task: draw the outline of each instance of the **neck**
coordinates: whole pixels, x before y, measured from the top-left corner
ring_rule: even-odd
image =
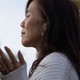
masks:
[[[37,53],[36,57],[38,58],[39,53],[40,55],[42,43],[42,39],[39,39],[38,42],[37,42],[35,47],[37,51]]]

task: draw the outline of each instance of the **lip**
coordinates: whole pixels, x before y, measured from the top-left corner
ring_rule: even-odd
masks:
[[[26,34],[21,34],[21,38],[22,37]]]
[[[26,34],[25,33],[24,31],[21,31],[21,37]]]
[[[21,34],[25,34],[25,32],[23,31],[21,31]]]

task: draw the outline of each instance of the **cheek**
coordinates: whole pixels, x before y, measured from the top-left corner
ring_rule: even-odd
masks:
[[[39,20],[35,19],[32,18],[31,20],[27,21],[26,27],[27,25],[26,30],[28,31],[29,35],[33,35],[34,36],[38,34],[41,34],[41,30],[42,24]]]
[[[30,41],[36,41],[41,37],[42,29],[41,30],[42,25],[39,20],[35,19],[30,19],[32,20],[28,21],[26,26],[28,27],[26,27],[27,33],[27,37],[29,40]]]
[[[42,35],[41,36],[42,32],[42,27],[41,29],[42,25],[42,24],[40,20],[35,18],[30,18],[26,20],[25,23],[25,30],[26,34],[22,39],[22,44],[27,46],[31,45],[30,46],[33,44],[34,45],[38,42]]]
[[[29,34],[30,34],[36,36],[37,36],[41,34],[41,26],[42,26],[40,22],[36,20],[35,20],[31,22],[30,23],[28,28]]]

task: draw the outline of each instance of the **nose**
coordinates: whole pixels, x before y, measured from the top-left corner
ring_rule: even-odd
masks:
[[[24,27],[24,22],[25,24],[24,20],[23,20],[20,25],[23,29]]]

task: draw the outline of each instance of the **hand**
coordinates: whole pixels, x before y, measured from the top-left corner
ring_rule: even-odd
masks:
[[[18,55],[19,61],[17,61],[11,50],[7,47],[5,47],[5,49],[8,54],[10,58],[10,60],[9,60],[1,49],[0,50],[0,72],[4,75],[8,74],[16,69],[20,67],[24,64],[25,64],[25,61],[20,51],[19,50]]]

